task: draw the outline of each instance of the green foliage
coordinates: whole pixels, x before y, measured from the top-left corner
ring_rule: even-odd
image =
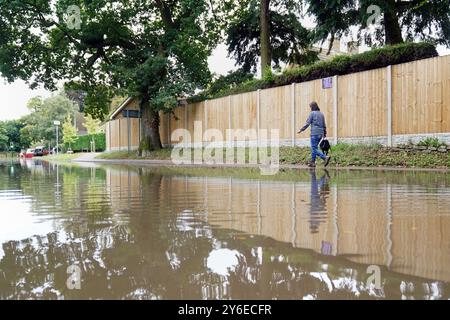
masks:
[[[88,114],[85,118],[85,123],[83,123],[83,124],[87,130],[87,131],[89,135],[93,135],[99,133],[101,126],[101,121],[97,119],[95,119],[90,115]]]
[[[197,88],[204,88],[211,79],[207,59],[218,42],[227,20],[227,14],[233,7],[234,0],[176,0],[172,1],[70,0],[40,1],[0,1],[0,74],[9,82],[19,79],[29,82],[32,88],[41,85],[48,89],[56,89],[61,81],[77,79],[78,88],[88,93],[84,100],[86,112],[99,120],[107,113],[113,95],[109,90],[128,96],[134,96],[144,101],[141,106],[169,112],[177,105],[176,98],[183,95],[192,95]],[[81,24],[79,29],[70,27],[66,22],[69,5],[77,5],[81,10]]]
[[[92,146],[90,149],[92,152],[96,152],[98,147],[97,148],[96,142],[94,138],[96,134],[100,132],[101,121],[97,119],[92,118],[92,116],[90,115],[85,116],[86,122],[82,124],[86,127],[88,133],[92,138],[91,140]],[[104,148],[100,150],[103,152]]]
[[[189,102],[194,102],[203,100],[209,97],[219,96],[225,94],[230,90],[239,86],[243,83],[253,80],[254,78],[253,74],[245,72],[241,69],[231,72],[226,75],[219,76],[216,80],[212,82],[206,90],[202,92],[198,95],[193,98],[189,98]]]
[[[11,151],[19,152],[21,149],[29,147],[29,143],[23,139],[21,139],[21,130],[25,125],[22,120],[10,120],[8,121],[0,121],[0,151]],[[11,150],[11,146],[14,148]]]
[[[264,69],[262,73],[262,80],[266,83],[270,85],[274,83],[275,81],[275,75],[271,68],[269,67],[268,67]]]
[[[244,71],[240,69],[233,72],[230,72],[226,75],[221,75],[208,87],[207,92],[212,95],[217,94],[224,90],[228,90],[246,81],[251,80],[254,78],[253,74]]]
[[[99,85],[72,81],[64,84],[64,89],[69,98],[75,102],[80,106],[80,112],[84,112],[85,114],[89,115],[95,119],[104,120],[109,111],[110,106],[115,93],[116,92],[109,87],[104,85]]]
[[[78,158],[81,155],[75,153],[71,154],[64,153],[60,153],[58,154],[48,155],[44,157],[43,158],[43,159],[54,162],[61,162],[61,163],[65,162],[69,162]]]
[[[446,144],[445,143],[440,141],[438,138],[429,137],[422,140],[418,143],[418,146],[433,147],[438,148],[442,146],[446,146]]]
[[[23,124],[20,129],[20,144],[25,147],[35,144],[54,145],[56,141],[56,136],[55,127],[53,123],[56,120],[62,123],[66,120],[68,116],[72,116],[77,109],[76,105],[63,94],[61,93],[44,100],[39,97],[32,98],[28,103],[28,108],[31,112],[30,114],[22,118],[21,121]]]
[[[6,129],[0,123],[0,151],[6,151],[8,150],[8,146],[9,138],[8,138]]]
[[[307,13],[314,17],[317,26],[314,32],[316,40],[324,40],[328,38],[339,38],[352,33],[352,28],[355,32],[358,42],[364,42],[369,46],[385,44],[387,39],[386,34],[399,27],[405,37],[399,41],[405,40],[409,41],[419,39],[450,46],[450,0],[431,1],[423,0],[401,1],[371,0],[362,0],[358,1],[350,0],[329,1],[321,0],[306,0]],[[381,19],[374,24],[372,28],[367,28],[368,19],[374,12],[367,9],[372,5],[380,7]],[[392,17],[392,21],[386,22],[386,16]]]
[[[432,44],[424,42],[425,43],[404,43],[392,46],[387,46],[362,53],[353,55],[341,55],[327,61],[321,61],[311,65],[298,67],[289,69],[280,75],[269,74],[263,79],[255,79],[246,81],[227,90],[222,90],[216,94],[201,93],[189,100],[197,102],[206,99],[212,99],[229,95],[238,94],[263,89],[314,80],[337,75],[342,75],[374,69],[388,66],[437,56],[436,48]]]
[[[426,58],[434,57],[438,55],[434,45],[427,43],[403,43],[401,44],[375,49],[360,54],[352,55],[343,55],[337,56],[329,61],[324,61],[308,66],[288,70],[276,79],[276,85],[283,85],[295,82],[303,82],[337,75],[341,75],[369,70]]]
[[[69,148],[71,148],[71,144],[75,142],[77,137],[77,128],[73,126],[71,117],[69,116],[68,116],[65,121],[62,125],[63,141],[64,144],[69,146]]]
[[[79,136],[78,136],[71,145],[71,149],[75,152],[91,151],[91,141],[94,141],[96,150],[97,151],[101,152],[106,150],[106,137],[104,133],[99,133],[91,135]],[[69,147],[68,143],[65,147],[67,148]]]

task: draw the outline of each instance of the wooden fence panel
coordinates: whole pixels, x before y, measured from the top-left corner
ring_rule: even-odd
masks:
[[[214,137],[210,135],[206,137],[206,141],[226,141],[226,131],[229,127],[230,97],[224,97],[222,98],[207,101],[206,114],[206,122],[204,130],[213,129],[220,131],[222,138],[218,137]]]
[[[449,56],[439,57],[428,59],[397,65],[392,67],[393,107],[393,134],[410,134],[450,132],[450,54]]]
[[[177,136],[172,136],[172,134],[175,130],[180,129],[185,129],[185,115],[186,107],[179,107],[174,110],[174,114],[170,116],[170,122],[171,140],[171,144],[174,144],[182,142],[182,138],[181,138]]]
[[[442,100],[442,132],[450,132],[450,55],[441,58],[440,67],[439,67],[442,73],[442,84],[443,88],[442,95],[443,93]]]
[[[128,133],[127,135],[128,129],[128,123],[127,118],[122,118],[118,120],[119,122],[121,135],[120,136],[120,147],[121,149],[126,150],[128,146]]]
[[[205,101],[197,103],[191,104],[187,106],[188,116],[188,129],[190,133],[191,137],[191,142],[196,143],[198,143],[203,141],[204,126],[205,125],[204,121],[204,117]],[[197,122],[202,125],[201,126],[201,131],[196,137],[194,130],[194,123]]]
[[[120,146],[120,137],[122,134],[120,130],[119,124],[119,120],[113,120],[115,121],[111,121],[111,150],[118,150],[118,149]]]
[[[169,131],[168,122],[168,114],[165,114],[162,112],[159,113],[160,117],[160,133],[161,143],[164,145],[168,144],[168,129]]]
[[[106,147],[106,151],[110,151],[111,150],[110,139],[110,131],[109,127],[110,123],[108,123],[110,122],[106,123],[105,128],[105,133]]]
[[[262,90],[261,91],[260,109],[261,129],[279,129],[279,135],[280,139],[288,139],[292,138],[291,123],[291,106],[292,98],[290,85],[280,87]],[[269,131],[267,135],[271,135]]]
[[[328,138],[333,136],[333,89],[322,89],[322,80],[315,80],[296,84],[295,98],[296,104],[296,111],[295,118],[296,132],[305,124],[310,112],[309,104],[313,101],[317,102],[321,110],[325,116],[328,134]],[[300,135],[296,134],[296,138],[300,139],[309,137],[310,134],[308,130]]]
[[[140,144],[139,124],[140,120],[140,119],[135,118],[131,118],[130,121],[130,148],[134,150],[138,149]],[[160,138],[163,140],[163,137]]]
[[[247,130],[252,129],[257,130],[257,92],[244,93],[237,95],[231,96],[231,129],[238,129]]]
[[[387,91],[386,68],[379,69],[342,76],[339,77],[338,86],[338,137],[356,137],[387,136]]]

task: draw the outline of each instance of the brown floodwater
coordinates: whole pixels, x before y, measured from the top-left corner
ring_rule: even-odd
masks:
[[[450,174],[423,172],[340,171],[308,170],[284,171],[273,177],[259,176],[256,170],[191,169],[120,166],[92,166],[58,165],[36,161],[0,162],[0,299],[450,299]]]

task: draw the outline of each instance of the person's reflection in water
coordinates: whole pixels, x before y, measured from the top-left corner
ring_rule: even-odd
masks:
[[[327,214],[326,207],[326,202],[330,191],[328,183],[330,176],[327,170],[325,170],[323,175],[318,182],[317,180],[315,168],[310,170],[311,182],[310,205],[310,221],[309,219],[311,233],[317,233],[320,224],[323,216]]]

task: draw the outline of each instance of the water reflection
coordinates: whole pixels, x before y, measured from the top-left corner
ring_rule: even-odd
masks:
[[[296,173],[286,181],[272,181],[202,175],[188,176],[174,170],[124,167],[98,168],[60,167],[43,163],[29,162],[21,164],[0,164],[0,225],[11,232],[0,235],[3,252],[0,256],[0,299],[66,299],[85,298],[140,299],[262,299],[395,298],[448,299],[450,276],[450,212],[449,181],[428,173],[357,173],[314,171]],[[67,290],[67,268],[77,264],[82,270],[81,290]],[[382,270],[382,289],[377,289],[367,283],[367,265],[378,264]],[[29,219],[20,232],[13,231],[22,224],[13,216]]]
[[[317,233],[319,228],[320,223],[327,214],[327,210],[326,206],[328,197],[330,192],[328,181],[330,177],[328,171],[324,170],[323,174],[319,181],[317,181],[316,174],[316,170],[312,169],[310,172],[311,183],[310,202],[310,229],[312,233]]]

